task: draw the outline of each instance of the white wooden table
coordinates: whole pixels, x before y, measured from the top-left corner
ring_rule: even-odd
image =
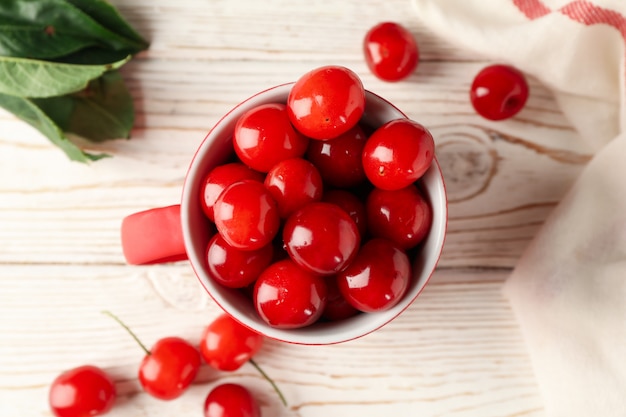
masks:
[[[475,73],[490,62],[441,42],[422,28],[408,0],[310,2],[279,0],[256,1],[230,0],[114,0],[122,13],[151,43],[151,48],[122,69],[135,99],[137,118],[132,140],[108,142],[97,148],[115,156],[87,166],[73,163],[35,131],[7,113],[0,113],[0,416],[50,416],[46,400],[49,383],[62,370],[87,363],[102,366],[114,376],[121,396],[110,416],[200,416],[205,395],[219,382],[234,381],[248,385],[260,401],[265,416],[466,416],[493,417],[544,416],[542,402],[519,328],[500,289],[518,257],[589,158],[589,151],[559,111],[551,93],[532,78],[528,107],[512,120],[492,124],[475,115],[468,101],[468,88]],[[204,368],[194,386],[178,400],[162,402],[142,393],[135,374],[143,354],[133,340],[101,310],[110,310],[122,318],[148,346],[163,336],[178,335],[197,342],[204,327],[220,312],[200,287],[187,263],[142,267],[125,265],[118,236],[121,218],[136,211],[178,202],[186,169],[195,150],[214,123],[235,104],[262,89],[293,80],[312,68],[328,64],[344,64],[359,73],[367,89],[377,92],[433,131],[448,188],[450,204],[449,232],[440,267],[422,296],[399,318],[376,333],[349,343],[326,347],[295,346],[268,341],[256,359],[281,387],[290,405],[285,409],[269,386],[249,364],[234,373],[220,373]],[[366,30],[384,19],[405,24],[415,35],[422,51],[418,73],[405,82],[392,84],[379,81],[366,69],[360,46]]]

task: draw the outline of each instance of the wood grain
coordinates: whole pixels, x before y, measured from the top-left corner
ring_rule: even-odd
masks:
[[[211,387],[222,381],[239,381],[251,387],[267,416],[480,416],[537,417],[545,414],[519,329],[500,288],[529,241],[584,167],[591,152],[561,113],[550,91],[532,78],[529,105],[513,120],[488,123],[473,112],[467,94],[474,74],[489,62],[474,54],[443,43],[424,30],[407,0],[326,2],[193,0],[114,0],[123,15],[151,41],[151,47],[122,69],[135,101],[137,118],[132,140],[109,142],[92,148],[114,156],[87,166],[72,163],[35,131],[4,111],[0,114],[0,416],[50,416],[45,399],[49,382],[62,370],[85,363],[102,365],[115,377],[121,397],[111,416],[201,415],[201,403]],[[197,341],[204,326],[220,311],[203,291],[186,263],[145,267],[125,266],[118,233],[122,217],[139,210],[178,203],[187,166],[207,131],[238,102],[268,87],[294,80],[309,69],[326,64],[346,65],[360,74],[366,88],[388,99],[409,116],[432,130],[449,195],[449,230],[440,267],[424,293],[404,314],[380,331],[356,341],[329,347],[292,346],[269,341],[257,359],[283,390],[290,404],[285,410],[267,384],[249,365],[230,375],[204,368],[193,388],[179,400],[162,403],[141,393],[135,374],[142,353],[124,331],[100,311],[106,309],[120,315],[148,345],[160,337],[175,334]],[[417,73],[402,83],[383,83],[369,73],[362,58],[361,39],[369,27],[385,19],[405,24],[419,40],[421,60]]]

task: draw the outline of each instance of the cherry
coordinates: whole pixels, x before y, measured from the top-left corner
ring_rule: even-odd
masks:
[[[255,284],[253,296],[255,307],[260,317],[272,327],[287,329],[300,328],[310,325],[318,320],[323,311],[326,300],[327,289],[325,279],[300,267],[289,258],[272,264],[260,275]]]
[[[432,220],[432,209],[416,185],[412,184],[399,190],[387,190],[373,189],[368,196],[366,202],[368,229],[372,236],[386,238],[394,242],[399,248],[404,250],[414,247],[421,242],[429,231]]]
[[[339,289],[348,302],[360,311],[367,312],[374,312],[386,310],[397,304],[405,293],[408,287],[411,271],[410,263],[407,254],[398,248],[391,241],[384,239],[376,238],[366,242],[361,248],[356,258],[346,269],[337,275]]]
[[[340,291],[337,280],[333,277],[329,277],[326,281],[328,290],[327,297],[327,301],[322,315],[326,320],[335,321],[342,320],[354,316],[360,312],[348,302]]]
[[[361,154],[368,138],[358,124],[351,129],[335,138],[323,141],[315,140],[310,141],[306,154],[306,158],[316,166],[326,184],[336,187],[347,188],[356,186],[362,183],[365,179],[365,174],[361,160]]]
[[[214,207],[215,224],[219,233],[229,245],[242,250],[254,250],[259,249],[269,244],[277,233],[280,226],[280,218],[276,203],[269,192],[262,183],[251,180],[244,180],[230,185],[222,192],[216,201]]]
[[[278,162],[268,173],[264,182],[265,186],[277,204],[280,217],[285,218],[303,206],[311,202],[320,200],[323,193],[323,184],[321,175],[315,166],[310,162],[301,158],[293,158]]]
[[[418,64],[419,60],[419,53],[418,46],[413,36],[406,28],[399,24],[391,22],[384,22],[376,25],[369,30],[365,36],[363,48],[366,62],[369,68],[375,76],[384,81],[398,81],[406,78],[414,71]]]
[[[239,323],[227,314],[222,314],[206,327],[202,335],[200,345],[200,352],[202,357],[207,364],[219,370],[226,371],[234,371],[238,369],[245,363],[249,361],[261,348],[264,340],[262,335],[253,331]]]
[[[224,286],[231,288],[242,288],[252,284],[261,272],[272,262],[274,249],[271,243],[255,250],[245,250],[238,249],[228,244],[224,238],[219,234],[215,234],[209,242],[207,249],[207,256],[208,272],[212,279]]]
[[[523,74],[513,67],[506,65],[492,65],[482,69],[475,77],[471,86],[470,93],[470,100],[476,112],[483,117],[487,119],[496,121],[511,118],[523,108],[527,100],[529,93],[528,85]]]
[[[388,122],[374,131],[366,143],[362,155],[362,161],[366,176],[374,186],[387,190],[394,190],[404,188],[421,177],[430,166],[434,156],[434,140],[429,131],[422,125],[409,119],[397,119]]]
[[[85,365],[64,372],[55,378],[50,387],[48,398],[50,408],[56,417],[84,417],[100,415],[109,411],[114,405],[116,398],[116,392],[114,383],[110,376],[97,366]]]
[[[331,139],[345,133],[357,124],[363,114],[365,105],[365,92],[360,78],[350,69],[340,66],[324,66],[312,70],[300,77],[293,86],[288,96],[287,107],[290,120],[296,129],[308,137],[321,140]]]
[[[322,201],[334,204],[344,210],[354,221],[359,232],[360,237],[363,238],[367,231],[367,214],[365,205],[357,195],[347,190],[341,189],[332,189],[325,192],[322,198]]]
[[[266,172],[280,160],[303,156],[306,150],[309,140],[299,132],[291,125],[285,104],[271,103],[258,106],[250,110],[238,119],[234,129],[233,138],[233,144],[235,152],[242,162],[257,171]]]
[[[263,174],[250,168],[241,162],[233,162],[217,166],[208,173],[203,183],[201,195],[201,201],[202,209],[210,220],[214,220],[213,206],[218,197],[226,187],[236,182],[247,179],[256,180],[263,183],[264,178]]]
[[[133,338],[146,353],[140,364],[138,374],[139,380],[145,392],[159,399],[170,400],[180,397],[193,381],[198,373],[201,363],[201,358],[197,349],[184,339],[177,337],[166,337],[159,340],[149,350],[129,328],[116,316],[107,311],[103,312],[119,323]]]
[[[345,188],[352,187],[360,184],[366,179],[361,160],[361,155],[367,138],[362,128],[358,124],[351,129],[335,138],[329,140],[323,141],[316,140],[310,141],[306,154],[306,158],[316,166],[320,173],[322,178],[326,184],[336,187]]]
[[[144,390],[150,395],[163,400],[172,400],[182,395],[196,377],[201,363],[200,356],[196,348],[184,339],[177,337],[165,337],[156,342],[141,362],[139,369],[139,380]]]
[[[360,243],[360,235],[356,224],[349,214],[336,205],[324,202],[315,202],[309,204],[292,214],[285,223],[283,230],[283,240],[290,258],[301,267],[316,274],[325,275],[332,275],[345,268],[352,260],[356,254]]]
[[[242,385],[231,383],[226,383],[217,386],[210,391],[206,398],[204,405],[204,417],[260,417],[261,413],[260,408],[256,400],[250,392]]]

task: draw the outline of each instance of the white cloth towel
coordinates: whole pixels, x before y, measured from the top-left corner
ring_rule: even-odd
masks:
[[[525,251],[504,287],[504,294],[509,300],[520,324],[549,417],[626,417],[626,67],[626,3],[622,0],[510,0],[496,1],[474,0],[411,0],[419,20],[438,36],[496,62],[510,64],[538,79],[553,90],[564,113],[587,141],[594,156],[565,198],[559,204]]]

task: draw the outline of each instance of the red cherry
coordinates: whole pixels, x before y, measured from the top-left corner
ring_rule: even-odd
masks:
[[[186,341],[178,337],[167,337],[157,341],[141,362],[139,370],[139,380],[144,390],[150,395],[163,400],[172,400],[183,394],[196,377],[201,363],[200,355],[197,349]]]
[[[234,371],[240,368],[243,364],[247,362],[261,349],[264,340],[262,335],[253,331],[239,323],[227,314],[222,314],[206,327],[203,333],[200,343],[200,352],[202,357],[207,364],[219,370],[226,371]]]
[[[163,400],[172,400],[183,394],[196,377],[201,364],[200,352],[188,342],[178,337],[168,337],[158,340],[149,351],[140,340],[127,325],[112,313],[105,311],[104,313],[111,317],[121,325],[139,345],[146,354],[140,364],[138,375],[140,383],[146,393]]]
[[[271,262],[273,258],[273,244],[266,245],[256,250],[242,250],[229,245],[226,241],[220,234],[216,234],[210,239],[207,249],[207,254],[208,272],[212,279],[224,286],[231,288],[242,288],[251,284],[258,276]]]
[[[320,275],[332,275],[345,268],[352,260],[357,253],[360,242],[360,236],[356,223],[344,210],[333,204],[322,202],[316,202],[307,205],[290,216],[285,223],[283,230],[283,240],[290,258],[304,269]]]
[[[417,122],[407,119],[398,119],[389,122],[378,128],[370,137],[365,145],[362,156],[362,160],[366,176],[374,186],[387,190],[392,190],[404,188],[421,177],[430,166],[434,156],[434,141],[432,136],[426,128]]]
[[[368,229],[372,236],[389,239],[401,249],[405,250],[414,247],[421,242],[429,231],[432,220],[432,211],[430,206],[416,186],[412,184],[400,190],[387,190],[373,189],[368,196],[366,201]]]
[[[325,192],[322,198],[323,202],[331,203],[336,205],[346,212],[354,221],[359,232],[360,237],[363,238],[367,231],[367,217],[365,204],[352,192],[341,189],[333,189]]]
[[[309,142],[309,146],[305,157],[316,166],[320,173],[324,182],[332,186],[343,188],[357,186],[365,180],[365,175],[362,164],[361,157],[362,151],[365,145],[367,138],[362,128],[358,124],[347,132],[342,134],[335,138],[325,141],[313,140]]]
[[[396,23],[390,22],[383,22],[371,28],[367,33],[364,39],[364,53],[366,62],[372,73],[380,79],[386,81],[398,81],[407,77],[414,71],[418,64],[419,60],[419,53],[418,46],[412,34],[404,27]]]
[[[497,121],[512,117],[520,111],[524,106],[527,100],[529,93],[528,85],[524,76],[521,72],[511,66],[503,65],[491,65],[481,70],[475,77],[472,84],[470,92],[470,100],[476,112],[484,118]]]
[[[358,309],[364,312],[375,312],[389,309],[398,303],[407,290],[410,278],[411,269],[408,257],[405,253],[388,240],[375,238],[365,243],[354,261],[343,271],[337,275],[339,289],[348,302]]]
[[[244,250],[254,250],[259,249],[269,244],[277,233],[280,226],[280,220],[277,205],[263,184],[252,180],[245,180],[230,185],[222,192],[216,201],[214,207],[215,224],[218,231],[228,244],[236,248]]]
[[[84,417],[100,415],[109,411],[114,405],[116,398],[116,392],[113,380],[100,368],[89,365],[85,365],[64,372],[55,378],[50,387],[48,398],[50,408],[56,417]]]
[[[263,174],[252,169],[240,162],[233,162],[220,165],[211,170],[204,180],[201,195],[201,203],[203,210],[209,219],[214,221],[213,206],[218,197],[227,186],[239,181],[249,179],[263,182],[264,178]]]
[[[250,392],[244,387],[238,384],[230,383],[226,383],[217,386],[210,391],[206,398],[204,405],[204,417],[260,417],[261,413],[260,408],[256,400]]]
[[[271,326],[286,329],[301,328],[312,324],[318,320],[323,311],[326,300],[327,289],[325,279],[305,270],[300,267],[289,258],[272,264],[260,275],[255,284],[254,291],[254,302],[256,310],[262,319]]]
[[[289,117],[294,127],[308,137],[321,140],[331,139],[345,133],[357,124],[363,114],[365,105],[365,92],[361,81],[355,73],[347,68],[339,66],[323,66],[315,69],[305,74],[298,79],[292,88],[288,97],[287,106]]]
[[[323,192],[323,182],[319,172],[315,166],[310,162],[301,158],[292,158],[277,163],[268,173],[264,181],[265,186],[277,203],[279,213],[281,218],[285,218],[298,209],[311,202],[320,200]]]
[[[328,287],[327,301],[322,315],[326,319],[332,321],[339,321],[354,316],[360,312],[348,302],[340,291],[337,281],[333,276],[326,279],[327,289]]]
[[[306,150],[309,140],[291,125],[285,104],[274,103],[261,105],[248,111],[237,121],[233,135],[233,145],[236,153],[243,163],[258,171],[266,172],[278,162],[285,159],[303,156]]]

